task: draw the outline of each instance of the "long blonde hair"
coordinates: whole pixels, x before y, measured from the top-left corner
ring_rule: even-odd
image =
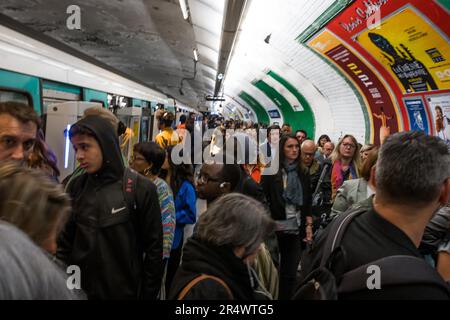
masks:
[[[62,228],[67,219],[70,212],[70,199],[63,191],[61,186],[53,182],[42,171],[19,166],[17,163],[11,162],[0,163],[0,220],[6,221],[14,225],[26,233],[37,245],[42,247],[50,239],[56,240],[56,235]],[[52,245],[56,246],[56,242]]]
[[[343,158],[340,152],[340,147],[343,142],[345,138],[351,138],[354,145],[355,145],[355,149],[354,154],[352,160],[359,174],[360,168],[361,168],[360,149],[359,145],[356,139],[353,135],[347,134],[341,138],[331,154],[331,158],[333,165],[336,160]]]

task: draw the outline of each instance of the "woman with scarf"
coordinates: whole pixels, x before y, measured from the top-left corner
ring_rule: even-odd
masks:
[[[280,264],[279,266],[280,278],[279,299],[291,299],[296,281],[296,274],[300,259],[302,247],[302,243],[311,242],[313,233],[312,226],[311,203],[311,196],[309,176],[301,167],[300,152],[300,145],[294,134],[283,135],[280,141],[279,152],[279,161],[280,167],[276,175],[263,175],[261,183],[268,201],[272,218],[276,221],[277,225],[276,233],[280,255]]]
[[[331,158],[333,165],[331,177],[332,189],[332,200],[334,201],[337,191],[345,181],[359,178],[360,174],[359,172],[360,168],[360,157],[359,146],[354,136],[350,135],[345,135],[339,142],[333,152]]]

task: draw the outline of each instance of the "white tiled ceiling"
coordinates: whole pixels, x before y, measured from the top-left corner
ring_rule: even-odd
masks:
[[[255,79],[260,79],[264,77],[264,70],[271,69],[292,83],[296,88],[308,101],[314,113],[316,124],[315,136],[325,133],[330,135],[335,140],[343,133],[350,133],[355,135],[361,143],[365,141],[365,123],[361,105],[354,91],[342,77],[336,71],[309,49],[294,40],[323,13],[335,0],[252,0],[242,24],[239,36],[225,80],[224,89],[227,94],[235,96],[242,90],[249,91],[252,86],[251,81]],[[288,93],[282,93],[292,104],[292,96]],[[270,34],[270,44],[265,44],[264,39]],[[281,93],[282,88],[269,80]],[[235,81],[240,85],[232,85]],[[262,98],[258,95],[257,100]]]

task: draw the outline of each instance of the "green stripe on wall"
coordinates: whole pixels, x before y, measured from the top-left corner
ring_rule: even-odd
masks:
[[[253,84],[264,93],[267,97],[273,101],[280,110],[283,116],[284,122],[290,124],[294,132],[299,129],[302,129],[304,124],[302,123],[301,118],[297,116],[292,107],[289,103],[279,92],[262,80],[257,81]],[[312,139],[314,132],[308,132],[308,138],[311,134]]]
[[[439,3],[445,8],[449,11],[450,11],[450,0],[438,0],[437,2]]]
[[[20,90],[28,92],[31,96],[34,109],[40,116],[41,113],[41,104],[40,89],[39,78],[26,75],[19,73],[3,70],[0,69],[0,87],[13,89]]]
[[[315,119],[311,107],[307,101],[301,93],[289,82],[273,71],[269,70],[267,74],[284,86],[285,88],[295,96],[304,110],[302,111],[295,111],[295,118],[299,117],[301,121],[301,127],[298,129],[303,129],[308,133],[308,137],[314,140],[315,128]]]
[[[270,124],[270,119],[266,110],[260,103],[249,94],[243,91],[238,96],[255,112],[257,119],[258,122],[265,124]]]

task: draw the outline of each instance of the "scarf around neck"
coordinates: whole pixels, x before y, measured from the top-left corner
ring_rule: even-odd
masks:
[[[284,169],[287,175],[287,181],[286,185],[284,189],[283,197],[287,203],[299,206],[303,206],[303,189],[297,171],[299,164],[297,160],[291,164],[284,162]]]
[[[333,186],[335,190],[339,189],[342,185],[344,181],[344,178],[342,170],[342,164],[340,160],[336,160],[334,163],[332,170],[332,180]],[[349,166],[349,172],[348,179],[346,180],[356,179],[358,178],[358,174],[353,161],[352,161]]]

